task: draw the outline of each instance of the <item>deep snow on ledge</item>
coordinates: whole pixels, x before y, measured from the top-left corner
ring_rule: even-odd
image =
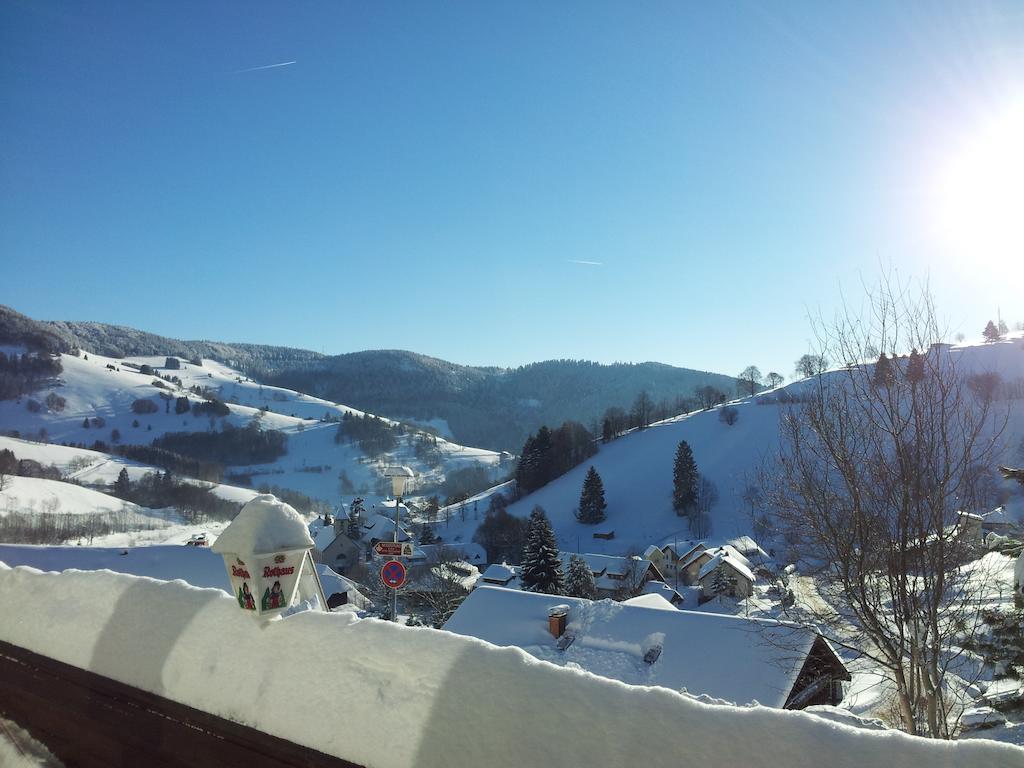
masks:
[[[956,768],[973,765],[997,768],[1024,765],[1024,750],[990,741],[940,742],[909,737],[900,733],[857,730],[801,712],[707,704],[667,689],[632,686],[537,660],[517,648],[499,648],[474,639],[425,628],[411,628],[376,620],[358,620],[347,614],[302,613],[262,625],[239,610],[234,600],[220,591],[108,572],[45,573],[26,567],[10,569],[0,563],[0,639],[337,756],[375,768],[414,766],[534,766],[552,763],[588,767],[670,763],[685,756],[690,764],[850,768],[869,766]]]

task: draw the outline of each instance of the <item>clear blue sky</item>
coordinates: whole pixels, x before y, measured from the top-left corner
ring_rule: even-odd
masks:
[[[997,239],[979,253],[968,222],[935,201],[947,165],[969,152],[1024,100],[1024,2],[828,3],[533,2],[359,3],[58,2],[7,0],[0,7],[0,301],[39,319],[103,320],[177,337],[285,344],[336,353],[371,348],[406,348],[464,363],[509,365],[556,357],[665,362],[732,373],[751,363],[789,375],[794,359],[809,348],[808,309],[828,312],[886,265],[930,281],[952,327],[975,335],[999,305],[1008,321],[1024,320],[1024,240]]]

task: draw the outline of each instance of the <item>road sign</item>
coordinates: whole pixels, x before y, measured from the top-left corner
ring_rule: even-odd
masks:
[[[374,546],[375,553],[380,556],[393,557],[413,557],[413,547],[412,542],[399,542],[379,541]]]
[[[383,565],[380,574],[382,583],[387,587],[397,590],[406,582],[406,568],[402,562],[395,560],[390,560]]]

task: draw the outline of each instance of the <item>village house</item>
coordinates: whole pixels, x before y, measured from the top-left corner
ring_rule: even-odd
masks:
[[[1014,530],[1020,528],[1020,522],[1006,510],[1005,505],[1001,505],[993,510],[982,515],[980,524],[983,534],[994,533],[1004,536],[1012,534]]]
[[[478,638],[500,646],[515,646],[540,659],[561,665],[575,665],[592,673],[631,684],[653,685],[741,704],[756,701],[765,706],[798,710],[816,704],[838,705],[843,696],[843,683],[852,678],[830,644],[817,633],[804,627],[768,619],[740,617],[675,609],[658,595],[648,594],[620,603],[539,594],[482,585],[471,593],[444,626],[445,630]]]
[[[702,592],[702,599],[706,600],[721,596],[726,596],[741,599],[753,595],[754,576],[750,569],[736,557],[733,549],[722,547],[700,569],[697,580]]]
[[[687,554],[685,559],[681,560],[678,569],[680,582],[687,586],[693,586],[698,584],[701,577],[701,573],[705,566],[717,555],[724,552],[735,562],[739,563],[753,575],[753,565],[744,555],[727,543],[721,547],[710,549],[700,547]]]
[[[315,561],[323,564],[342,574],[361,561],[362,547],[358,542],[352,540],[347,534],[349,516],[341,506],[333,517],[318,518],[309,525],[309,531],[314,543],[314,547],[311,553]]]
[[[664,578],[652,561],[639,557],[623,557],[606,555],[559,552],[563,573],[567,573],[570,559],[574,556],[581,557],[587,564],[594,578],[598,597],[621,600],[643,594],[645,585],[652,581],[664,583]],[[515,589],[521,589],[519,567],[503,563],[490,565],[480,577],[478,584],[502,586]]]

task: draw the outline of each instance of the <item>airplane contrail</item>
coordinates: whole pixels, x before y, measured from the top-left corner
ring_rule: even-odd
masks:
[[[257,66],[239,70],[235,72],[237,74],[260,70],[282,67],[298,63],[294,60],[279,63]]]
[[[581,265],[594,266],[602,266],[604,262],[591,261],[585,260],[569,259],[568,262]]]

